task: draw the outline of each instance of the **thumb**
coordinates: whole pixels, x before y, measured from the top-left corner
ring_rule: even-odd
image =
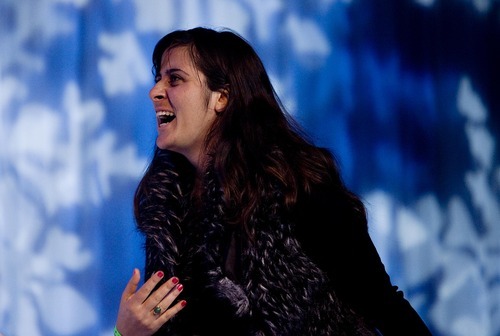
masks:
[[[134,268],[133,273],[126,286],[122,294],[122,302],[128,300],[136,291],[139,284],[140,278],[140,271],[136,268]]]

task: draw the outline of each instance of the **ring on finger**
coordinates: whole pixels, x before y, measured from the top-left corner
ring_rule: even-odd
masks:
[[[161,314],[162,310],[162,309],[159,305],[157,306],[153,309],[153,314],[156,316]]]

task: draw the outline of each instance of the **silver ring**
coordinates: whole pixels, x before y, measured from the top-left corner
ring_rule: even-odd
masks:
[[[162,311],[162,308],[160,306],[156,306],[153,310],[153,313],[156,317],[156,315],[160,315]]]

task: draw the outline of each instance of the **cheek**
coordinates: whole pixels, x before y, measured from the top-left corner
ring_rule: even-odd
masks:
[[[216,107],[216,105],[220,95],[220,93],[207,90],[205,97],[207,107],[210,109],[214,110]]]

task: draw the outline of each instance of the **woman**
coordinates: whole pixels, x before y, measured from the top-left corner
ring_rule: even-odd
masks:
[[[391,282],[368,233],[365,209],[360,199],[345,187],[331,152],[314,145],[286,113],[274,91],[260,58],[245,40],[230,30],[193,29],[170,32],[158,42],[152,55],[156,83],[149,93],[156,111],[158,135],[153,159],[137,189],[134,202],[138,229],[145,235],[146,281],[138,290],[140,277],[136,269],[122,296],[115,331],[117,335],[386,335],[430,335],[429,330],[409,303]]]

